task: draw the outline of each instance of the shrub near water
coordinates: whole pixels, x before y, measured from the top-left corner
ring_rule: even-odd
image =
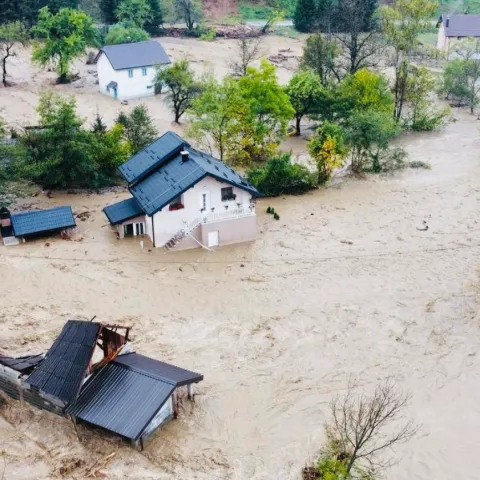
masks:
[[[267,196],[278,196],[284,194],[301,194],[317,187],[316,177],[304,166],[292,163],[291,158],[289,154],[285,154],[278,157],[275,157],[269,160],[264,167],[256,168],[252,170],[248,173],[248,177],[251,183]]]

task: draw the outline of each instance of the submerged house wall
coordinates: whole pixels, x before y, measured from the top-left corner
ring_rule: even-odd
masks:
[[[167,423],[172,419],[174,415],[173,404],[173,395],[171,395],[165,403],[150,422],[145,429],[141,437],[139,446],[143,449],[149,443],[160,428]]]
[[[55,400],[46,396],[39,391],[30,388],[24,384],[21,373],[18,372],[10,368],[0,364],[0,390],[7,394],[11,398],[17,400],[24,401],[38,408],[49,411],[58,415],[65,416],[64,411],[64,405],[60,403],[55,402]]]

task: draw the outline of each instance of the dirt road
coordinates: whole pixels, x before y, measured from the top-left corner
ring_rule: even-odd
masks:
[[[477,456],[480,421],[480,338],[478,304],[480,166],[478,123],[466,112],[456,111],[457,121],[438,134],[409,135],[401,139],[413,159],[430,161],[433,170],[410,170],[393,177],[372,177],[365,181],[351,180],[336,187],[303,196],[260,201],[259,213],[271,204],[281,214],[280,222],[260,213],[258,242],[223,248],[214,253],[194,251],[164,255],[162,250],[141,249],[138,240],[117,242],[100,209],[126,194],[92,195],[59,195],[53,199],[34,199],[39,205],[72,204],[76,211],[91,210],[92,218],[78,224],[84,242],[38,241],[11,248],[0,247],[1,295],[0,321],[2,329],[0,351],[11,355],[44,352],[67,319],[97,316],[100,321],[132,324],[137,351],[204,373],[195,404],[160,433],[144,453],[134,451],[115,438],[80,427],[80,444],[69,421],[16,404],[2,410],[0,418],[0,450],[5,452],[7,480],[84,478],[87,467],[114,451],[118,452],[103,469],[109,479],[296,479],[303,464],[316,453],[323,440],[323,424],[328,414],[328,402],[347,385],[349,378],[357,378],[369,389],[386,376],[394,376],[400,386],[414,394],[409,413],[422,427],[419,436],[399,449],[400,462],[388,472],[388,480],[469,479],[478,478]],[[426,221],[430,230],[419,231]]]

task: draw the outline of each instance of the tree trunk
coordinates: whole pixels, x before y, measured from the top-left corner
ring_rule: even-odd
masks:
[[[296,119],[296,131],[295,135],[298,136],[302,135],[301,134],[301,124],[300,124],[302,116],[297,116]]]
[[[4,87],[7,87],[7,83],[6,78],[7,74],[6,69],[6,57],[4,57],[2,61],[2,67],[3,73],[2,80]]]

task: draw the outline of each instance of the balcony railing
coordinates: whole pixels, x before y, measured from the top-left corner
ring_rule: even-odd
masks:
[[[234,208],[223,211],[218,212],[206,213],[203,214],[203,223],[210,223],[230,219],[251,216],[255,216],[255,206],[253,203],[248,206],[241,206],[237,208]]]

